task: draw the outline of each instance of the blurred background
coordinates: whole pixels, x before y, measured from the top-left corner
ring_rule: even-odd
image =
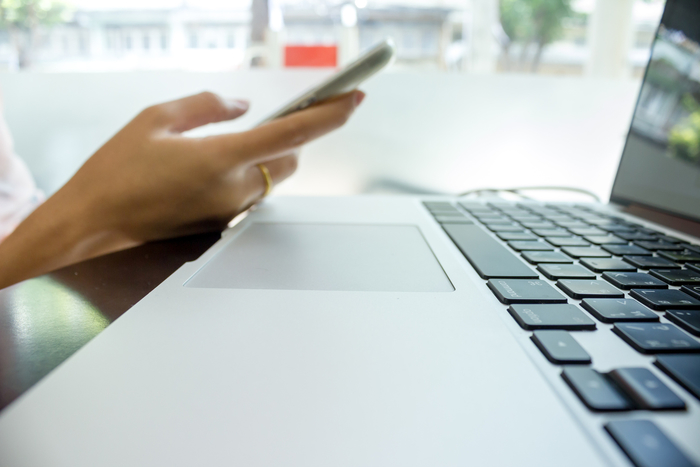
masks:
[[[485,187],[530,184],[564,184],[583,186],[605,197],[609,192],[641,79],[664,5],[661,0],[109,0],[0,0],[0,87],[4,95],[6,115],[20,155],[26,160],[42,188],[49,194],[56,190],[96,148],[145,105],[206,89],[252,99],[251,115],[237,122],[194,133],[242,130],[387,36],[395,39],[398,57],[391,69],[366,84],[369,98],[345,130],[308,147],[299,175],[278,191],[289,194],[342,194],[392,190],[387,180],[448,192]]]

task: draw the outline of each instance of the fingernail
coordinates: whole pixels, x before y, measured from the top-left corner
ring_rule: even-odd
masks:
[[[365,93],[361,91],[357,90],[356,92],[355,90],[355,97],[354,95],[355,101],[355,107],[359,106],[361,104],[365,97]]]
[[[246,110],[248,109],[250,105],[248,101],[239,99],[227,99],[227,104],[232,108],[236,108],[242,110]]]

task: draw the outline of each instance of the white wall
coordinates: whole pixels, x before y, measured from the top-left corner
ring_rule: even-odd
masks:
[[[298,174],[279,188],[276,193],[313,194],[342,194],[362,192],[371,178],[387,176],[447,191],[458,191],[479,187],[542,184],[575,185],[591,189],[606,197],[609,193],[638,89],[638,82],[545,77],[526,75],[485,75],[387,72],[374,78],[363,87],[369,95],[347,127],[306,147]],[[41,186],[50,193],[64,183],[85,159],[144,106],[208,89],[228,96],[249,98],[253,102],[249,115],[237,122],[214,126],[204,131],[242,131],[300,91],[321,79],[328,71],[248,70],[228,73],[153,72],[132,73],[68,74],[0,73],[0,86],[5,98],[7,119],[16,141],[17,152],[25,158]]]

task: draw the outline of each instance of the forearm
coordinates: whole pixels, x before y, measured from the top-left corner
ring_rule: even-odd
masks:
[[[60,192],[50,198],[25,219],[0,245],[0,289],[18,282],[59,268],[77,262],[122,248],[132,246],[128,239],[121,238],[113,232],[101,231],[96,227],[96,220],[88,210],[71,202]]]

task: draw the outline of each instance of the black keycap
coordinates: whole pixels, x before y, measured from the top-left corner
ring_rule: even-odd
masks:
[[[571,264],[541,264],[536,268],[548,278],[552,280],[565,279],[594,279],[597,277],[593,273],[579,265]]]
[[[546,237],[546,240],[552,244],[558,246],[588,246],[589,242],[581,238],[577,237]]]
[[[592,298],[623,298],[625,294],[606,282],[601,280],[563,280],[557,281],[557,286],[563,290],[570,296],[575,299]]]
[[[609,323],[618,322],[659,321],[658,315],[635,300],[629,299],[584,299],[581,304],[583,308],[589,311],[594,316],[603,322]]]
[[[637,288],[663,289],[668,288],[666,283],[646,273],[611,272],[605,272],[601,276],[617,287],[626,290]]]
[[[700,352],[700,344],[688,334],[675,326],[675,325],[663,323],[615,323],[612,330],[621,337],[628,343],[637,350],[643,353],[679,353]]]
[[[635,245],[603,245],[602,248],[607,251],[613,254],[619,256],[627,255],[650,256],[652,255],[652,252],[644,249]]]
[[[672,268],[680,268],[680,266],[673,262],[663,258],[650,256],[623,256],[624,260],[638,268],[646,269],[659,268],[671,269]]]
[[[591,357],[583,348],[567,331],[557,330],[540,330],[534,332],[531,338],[536,345],[542,352],[548,360],[556,364],[586,364],[591,363]]]
[[[492,279],[488,281],[488,285],[502,303],[508,304],[521,303],[533,304],[538,303],[565,303],[568,299],[546,282],[541,280],[511,279]]]
[[[489,212],[493,210],[484,204],[472,202],[460,202],[459,205],[466,210],[472,212]],[[425,204],[428,202],[424,203]]]
[[[679,251],[662,251],[658,253],[661,257],[677,262],[681,263],[690,262],[696,262],[700,261],[700,254],[690,250],[686,249]]]
[[[697,336],[700,336],[700,310],[675,310],[671,309],[666,311],[665,317],[687,331]]]
[[[658,234],[657,237],[659,240],[670,243],[682,243],[685,241],[676,237],[675,237],[662,234]]]
[[[666,385],[648,369],[644,368],[622,368],[611,371],[608,375],[637,405],[643,409],[650,410],[684,410],[686,406],[685,402],[679,397]]]
[[[657,310],[663,310],[675,308],[680,309],[696,309],[700,308],[700,301],[679,290],[671,289],[661,289],[657,290],[645,289],[634,289],[630,291],[630,296],[637,299],[650,308]]]
[[[518,222],[538,222],[542,221],[542,219],[533,215],[528,215],[516,214],[514,215],[510,215],[509,217]]]
[[[587,368],[578,368],[575,367],[563,369],[562,376],[564,379],[589,409],[596,411],[615,411],[628,410],[632,408],[630,401],[623,395],[602,375],[593,369]]]
[[[615,235],[626,240],[631,241],[654,241],[655,237],[646,233],[638,232],[620,232]]]
[[[474,222],[470,220],[465,217],[447,216],[436,216],[435,219],[438,223],[443,224],[473,224]]]
[[[431,202],[427,201],[422,203],[428,210],[432,212],[439,211],[458,211],[453,205],[448,202]]]
[[[545,242],[541,241],[509,241],[508,243],[514,250],[519,251],[553,251],[554,249],[551,245]]]
[[[496,224],[490,223],[485,226],[490,230],[494,232],[523,232],[523,228],[521,226],[514,224]]]
[[[677,244],[670,243],[666,242],[654,241],[635,241],[634,243],[639,246],[648,250],[657,251],[683,250],[683,247]]]
[[[498,216],[494,214],[490,214],[487,216],[481,216],[477,214],[471,214],[485,224],[488,225],[513,225],[513,221],[507,218],[508,217]]]
[[[592,227],[585,223],[581,221],[575,220],[570,221],[556,221],[555,224],[561,227],[569,229],[595,229],[595,227]]]
[[[559,252],[543,251],[532,251],[522,253],[523,258],[524,258],[529,262],[533,264],[548,263],[571,263],[573,262],[571,258]]]
[[[621,244],[627,244],[627,241],[613,235],[609,235],[605,236],[589,236],[583,237],[588,241],[594,244],[598,245]]]
[[[689,285],[700,285],[700,272],[686,269],[676,269],[666,270],[657,269],[650,271],[650,274],[674,286]]]
[[[528,330],[545,329],[568,330],[595,330],[596,326],[595,322],[579,309],[575,306],[570,304],[531,304],[527,305],[511,305],[508,309],[509,312],[522,328]]]
[[[700,271],[700,263],[695,263],[693,264],[686,264],[686,267],[693,270],[698,271]]]
[[[443,228],[481,277],[485,279],[494,278],[539,278],[537,274],[510,251],[478,226],[474,225],[445,224]]]
[[[609,257],[612,255],[610,253],[596,247],[563,247],[562,250],[566,254],[575,258],[592,257],[600,258],[603,257]]]
[[[467,217],[463,214],[462,213],[455,210],[454,212],[437,212],[431,213],[434,217],[436,220],[447,219],[455,219],[453,218],[467,219]]]
[[[567,230],[561,229],[533,229],[533,231],[536,235],[544,237],[570,237],[571,235]]]
[[[691,394],[700,400],[700,355],[662,355],[657,357],[655,364],[678,383],[691,393]]]
[[[700,300],[700,286],[695,286],[689,285],[691,286],[685,286],[681,287],[681,291],[682,291],[695,298]]]
[[[593,227],[571,227],[567,230],[576,235],[582,235],[580,236],[589,235],[604,235],[607,233],[600,229]]]
[[[612,224],[608,225],[600,225],[599,228],[607,232],[616,234],[626,232],[624,233],[628,233],[635,232],[633,228],[629,226],[620,224]]]
[[[527,232],[497,232],[497,236],[503,240],[529,240],[533,241],[537,240],[537,237]]]
[[[525,227],[532,229],[549,229],[556,228],[556,225],[550,222],[542,221],[531,222],[527,221],[524,221],[520,223]]]
[[[636,467],[693,467],[694,465],[683,452],[679,450],[657,426],[650,420],[620,420],[609,422],[604,427],[630,459]]]
[[[594,271],[601,273],[607,271],[611,271],[636,272],[636,268],[633,266],[619,259],[611,258],[582,258],[579,263]]]

